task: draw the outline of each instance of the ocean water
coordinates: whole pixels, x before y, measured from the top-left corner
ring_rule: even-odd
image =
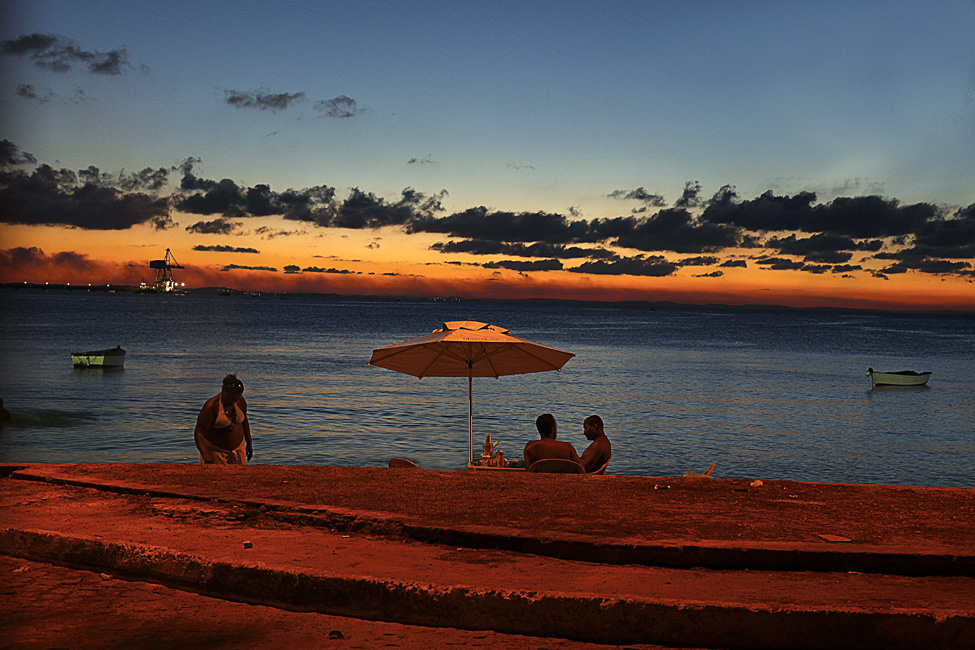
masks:
[[[520,458],[523,445],[536,437],[534,417],[549,411],[559,420],[559,437],[583,450],[582,419],[594,413],[603,417],[614,452],[609,474],[675,476],[716,462],[715,476],[724,477],[962,487],[975,486],[975,316],[647,308],[609,305],[342,299],[311,296],[172,296],[54,290],[40,291],[0,289],[0,397],[14,418],[0,430],[0,462],[196,462],[193,429],[202,402],[218,392],[223,375],[235,371],[244,382],[254,440],[254,463],[384,466],[390,457],[407,457],[430,469],[460,469],[468,451],[468,396],[466,379],[416,378],[366,365],[373,348],[426,334],[449,320],[475,319],[509,328],[511,333],[576,353],[562,371],[474,380],[474,445],[489,432],[509,458]],[[117,346],[128,350],[124,371],[74,370],[69,352]],[[865,369],[934,371],[927,388],[872,389]]]

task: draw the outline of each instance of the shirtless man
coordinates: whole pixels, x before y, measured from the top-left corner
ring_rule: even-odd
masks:
[[[252,458],[253,452],[249,422],[247,418],[247,406],[243,396],[243,384],[233,373],[224,377],[221,393],[209,399],[202,408],[199,414],[194,434],[196,445],[200,453],[200,464],[244,464]]]
[[[571,444],[556,440],[557,426],[555,418],[550,414],[543,414],[536,419],[536,426],[542,439],[529,442],[524,449],[525,468],[527,469],[536,461],[544,459],[565,459],[581,464],[582,462],[574,448]]]
[[[608,437],[604,434],[602,418],[594,414],[584,420],[584,435],[591,443],[584,451],[582,455],[582,464],[587,473],[597,470],[609,461],[611,457],[611,447]]]

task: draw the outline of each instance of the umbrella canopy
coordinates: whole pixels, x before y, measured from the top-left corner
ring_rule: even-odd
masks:
[[[489,377],[559,370],[575,355],[543,344],[514,336],[506,329],[474,320],[445,322],[442,328],[420,337],[375,349],[368,364],[393,370],[421,378],[428,377],[469,377],[469,421],[470,455],[469,460],[473,460],[473,422],[472,377]]]

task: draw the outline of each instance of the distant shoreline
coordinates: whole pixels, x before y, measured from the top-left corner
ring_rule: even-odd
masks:
[[[434,297],[403,295],[343,294],[336,293],[248,291],[222,287],[184,288],[179,294],[239,297],[277,296],[282,298],[295,297],[304,297],[328,300],[352,300],[378,302],[456,302],[494,304],[585,305],[673,311],[759,311],[800,313],[887,314],[949,316],[966,317],[975,316],[975,305],[971,310],[953,309],[891,309],[836,307],[795,307],[783,305],[750,304],[738,305],[719,303],[698,304],[669,301],[619,301],[579,300],[559,298],[528,298],[514,299],[492,298]],[[127,293],[157,295],[151,292],[142,292],[138,286],[128,285],[83,285],[6,282],[0,284],[0,289],[38,291]]]

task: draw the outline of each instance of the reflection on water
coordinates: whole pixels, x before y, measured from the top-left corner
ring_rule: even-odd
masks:
[[[549,411],[559,420],[559,437],[583,449],[582,420],[593,412],[602,416],[615,450],[609,473],[673,476],[717,462],[716,476],[920,484],[975,487],[975,443],[971,434],[975,331],[973,318],[865,314],[824,314],[800,312],[677,311],[614,307],[506,304],[185,296],[181,297],[4,291],[0,297],[0,396],[15,418],[0,437],[0,461],[97,462],[195,462],[192,429],[202,402],[218,392],[223,375],[237,371],[243,380],[255,437],[255,462],[384,466],[390,457],[410,457],[429,468],[462,468],[468,449],[468,400],[466,379],[412,377],[365,365],[373,348],[431,332],[445,321],[472,318],[509,327],[514,334],[577,353],[561,372],[473,380],[475,443],[489,432],[511,459],[519,458],[525,442],[536,437],[534,418]],[[72,369],[68,355],[72,349],[110,347],[120,344],[128,351],[124,373]],[[868,366],[935,370],[929,386],[876,390],[863,374]]]
[[[39,410],[31,412],[20,412],[12,413],[9,421],[2,423],[4,427],[12,429],[17,428],[66,428],[94,422],[98,420],[97,414],[93,413],[50,410]]]
[[[905,392],[929,390],[930,386],[926,385],[906,386],[883,385],[872,387],[868,393],[899,392]]]

